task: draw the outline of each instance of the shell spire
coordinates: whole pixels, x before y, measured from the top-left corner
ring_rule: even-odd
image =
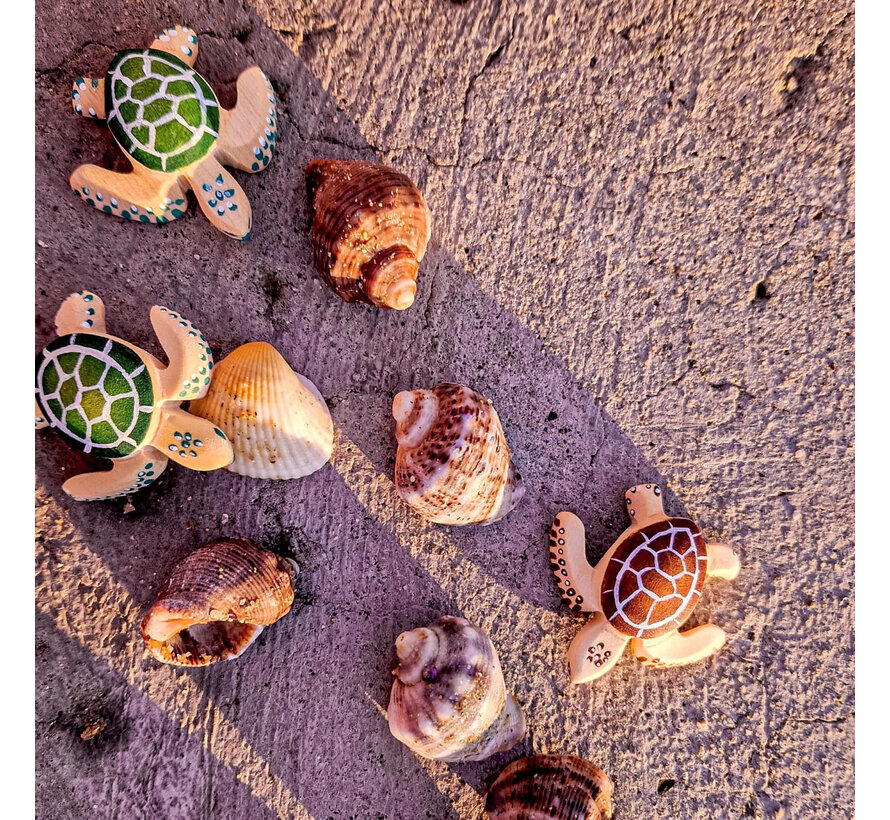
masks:
[[[431,233],[431,215],[422,194],[407,176],[387,166],[358,161],[314,160],[306,168],[306,179],[310,209],[312,213],[311,236],[316,266],[323,280],[347,302],[361,302],[403,311],[413,304],[419,265],[424,256]]]
[[[402,633],[395,642],[399,662],[393,673],[395,677],[387,713],[390,730],[395,737],[420,756],[449,762],[481,760],[515,745],[525,733],[525,721],[517,702],[506,690],[501,667],[492,643],[485,633],[462,618],[446,616],[432,625]]]
[[[265,627],[287,614],[294,599],[293,582],[298,570],[293,561],[261,549],[245,539],[230,539],[211,542],[192,553],[176,565],[141,624],[142,635],[151,654],[159,661],[177,666],[203,666],[237,657],[245,651]]]
[[[321,468],[330,457],[333,446],[333,424],[327,405],[313,383],[293,370],[273,346],[264,342],[253,342],[239,347],[217,364],[207,396],[191,403],[190,412],[212,422],[225,432],[234,449],[234,461],[226,468],[241,475],[269,479],[291,479],[306,476]]]
[[[538,755],[519,759],[508,765],[493,784],[488,794],[485,807],[491,820],[609,820],[612,816],[612,784],[604,772],[589,761],[569,755]]]
[[[512,510],[524,495],[524,485],[513,463],[497,413],[489,400],[467,387],[445,383],[428,390],[403,391],[395,396],[393,407],[398,445],[395,470],[395,484],[400,496],[423,517],[435,523],[458,525],[495,522]]]

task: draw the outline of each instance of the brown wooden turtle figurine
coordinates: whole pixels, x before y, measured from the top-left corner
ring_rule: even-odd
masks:
[[[596,613],[571,642],[568,657],[572,683],[581,683],[598,678],[611,669],[630,640],[632,653],[646,666],[667,667],[690,663],[706,658],[721,648],[727,635],[715,624],[705,624],[683,632],[678,631],[689,617],[699,599],[706,575],[732,580],[739,573],[739,561],[734,551],[725,544],[706,544],[698,525],[686,518],[668,518],[664,512],[661,491],[657,484],[634,485],[624,494],[631,523],[593,568],[586,559],[584,525],[572,512],[560,512],[554,520],[550,535],[551,563],[563,597],[575,611]]]

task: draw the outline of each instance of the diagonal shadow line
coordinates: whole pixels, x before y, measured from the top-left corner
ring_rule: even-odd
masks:
[[[389,472],[392,449],[391,420],[386,412],[373,417],[355,410],[349,399],[362,397],[351,389],[335,416],[342,432],[334,465],[360,474],[379,485],[389,502],[387,506],[341,472],[350,489],[376,518],[388,519],[385,524],[420,564],[430,559],[414,538],[427,538],[439,552],[456,562],[459,573],[430,564],[441,586],[455,589],[455,598],[471,617],[480,586],[495,584],[507,592],[496,609],[475,619],[483,626],[498,629],[498,612],[508,619],[508,602],[559,632],[559,621],[566,622],[546,561],[546,528],[553,513],[567,505],[588,504],[587,511],[577,510],[588,525],[588,543],[605,547],[622,528],[620,495],[627,484],[659,476],[636,446],[615,425],[564,361],[546,350],[537,335],[495,300],[489,297],[448,251],[433,244],[422,268],[417,304],[406,316],[386,315],[344,304],[325,291],[318,315],[325,320],[325,334],[366,341],[365,357],[357,356],[355,372],[364,383],[377,385],[379,396],[448,379],[469,383],[494,399],[530,490],[522,505],[500,524],[486,530],[486,541],[493,532],[512,547],[500,554],[479,546],[481,530],[451,531],[419,528],[414,514],[398,515],[394,526],[390,507],[403,503],[375,477]],[[207,315],[208,327],[228,352],[235,344],[259,338],[270,339],[301,373],[307,371],[326,395],[338,395],[343,384],[318,372],[343,373],[341,353],[320,349],[312,336],[314,328],[287,323],[281,317],[300,314],[305,303],[317,301],[317,282],[305,233],[298,228],[308,220],[301,171],[307,160],[321,155],[374,159],[373,149],[350,122],[335,121],[340,112],[319,81],[263,23],[254,32],[256,55],[237,56],[247,65],[256,55],[266,55],[274,67],[270,74],[281,90],[283,144],[288,147],[264,175],[245,181],[253,191],[270,189],[292,204],[298,229],[282,234],[280,244],[222,249],[236,264],[257,267],[256,248],[264,253],[264,263],[286,272],[280,276],[281,296],[261,319],[247,315],[235,328],[222,328]],[[164,476],[165,505],[184,507],[184,497],[193,492],[211,498],[231,477]],[[541,417],[546,416],[548,396],[559,396],[560,421],[567,433],[525,428],[516,421],[528,406],[541,407]],[[472,324],[482,316],[508,343],[497,352],[475,343]],[[511,565],[516,557],[527,558],[527,575],[540,578],[540,592],[530,597]],[[506,356],[521,360],[528,379],[519,385],[497,369]],[[304,140],[295,127],[301,105],[308,109],[314,102],[322,101],[315,114],[308,117],[310,137]],[[158,262],[175,264],[181,243],[158,245]],[[593,451],[587,474],[579,476],[577,453]],[[190,237],[207,228],[197,217],[182,227]],[[368,351],[401,364],[388,369],[373,364]],[[191,305],[187,281],[169,287]],[[568,452],[564,465],[549,464],[548,452]],[[273,492],[289,500],[305,493],[302,487]],[[431,339],[430,316],[448,332]],[[253,196],[257,213],[263,209],[263,197]],[[299,519],[293,511],[282,513],[285,522]],[[119,231],[103,221],[96,231]],[[217,283],[224,284],[225,266],[220,266]],[[429,169],[417,169],[421,183]],[[164,301],[180,303],[175,297],[163,296]],[[265,213],[270,231],[273,214]]]
[[[209,751],[207,745],[194,735],[180,735],[176,718],[163,709],[110,664],[70,631],[59,628],[54,618],[44,609],[38,608],[35,614],[42,645],[52,647],[54,662],[60,652],[62,661],[53,671],[70,671],[73,663],[94,682],[99,699],[83,699],[83,689],[73,684],[68,691],[75,697],[74,710],[90,703],[108,703],[104,699],[110,688],[121,692],[120,711],[127,716],[121,724],[112,723],[110,739],[105,737],[107,726],[99,735],[99,748],[79,749],[75,759],[106,755],[113,747],[116,772],[140,772],[130,784],[122,782],[118,775],[93,781],[90,777],[91,768],[82,769],[74,782],[78,797],[95,810],[105,803],[110,819],[145,820],[160,811],[165,820],[211,820],[216,786],[223,781],[231,791],[242,791],[234,770]],[[243,788],[243,794],[230,794],[229,799],[249,808],[251,816],[282,818],[282,813],[248,790]],[[61,750],[54,742],[45,755],[53,765],[53,771],[42,773],[63,782],[68,779],[66,770],[72,765],[72,750]],[[58,817],[50,792],[37,795],[45,810],[36,817]],[[166,744],[175,746],[176,755],[148,765],[159,747],[164,748]],[[187,787],[190,793],[175,801],[175,810],[167,804],[171,791],[175,794]],[[115,745],[130,732],[144,742]],[[207,726],[212,726],[213,714],[207,714],[202,717]],[[117,713],[102,711],[115,721]],[[57,716],[48,726],[59,725]],[[70,722],[60,725],[70,730]]]
[[[186,675],[166,667],[157,667],[149,671],[140,670],[136,641],[131,637],[138,634],[139,611],[128,592],[117,582],[105,564],[77,538],[70,538],[68,544],[77,554],[75,563],[86,571],[79,584],[89,590],[93,603],[115,614],[127,639],[121,650],[102,639],[109,636],[98,626],[104,623],[84,604],[84,597],[65,594],[53,581],[47,552],[38,553],[38,578],[44,582],[40,587],[51,594],[37,600],[37,609],[51,619],[56,629],[80,644],[96,659],[122,678],[167,715],[180,731],[198,737],[205,749],[234,773],[235,778],[282,819],[315,820],[289,788],[270,771],[269,764],[254,752],[239,730]],[[204,722],[193,722],[194,716],[206,715]]]
[[[420,766],[426,773],[437,789],[455,808],[461,817],[471,816],[475,817],[480,814],[484,806],[484,798],[466,782],[461,780],[449,767],[446,763],[423,758],[415,753],[414,756]],[[387,711],[366,691],[365,696],[384,720],[387,720]]]

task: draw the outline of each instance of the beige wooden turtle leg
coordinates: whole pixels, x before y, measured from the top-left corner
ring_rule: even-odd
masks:
[[[150,448],[143,448],[131,455],[113,461],[111,470],[82,474],[71,478],[63,484],[63,490],[77,500],[103,500],[130,494],[153,483],[166,467],[168,459]]]
[[[169,365],[161,370],[161,392],[163,400],[183,401],[202,398],[209,388],[213,359],[212,354],[204,336],[194,324],[180,314],[163,306],[154,306],[150,313],[150,320],[161,345],[167,356]]]
[[[67,297],[55,315],[55,325],[59,336],[79,332],[91,332],[101,334],[106,334],[105,307],[101,299],[94,294],[87,291],[80,291]]]
[[[50,424],[46,419],[38,403],[35,398],[35,430],[42,429]]]
[[[593,612],[597,603],[597,592],[593,583],[594,568],[590,566],[586,556],[585,543],[585,532],[583,524],[577,516],[570,512],[562,511],[556,516],[551,527],[549,540],[550,562],[563,598],[574,611]]]
[[[220,109],[220,136],[215,148],[215,153],[220,162],[238,169],[254,173],[264,169],[272,157],[277,137],[277,111],[274,92],[268,79],[259,67],[255,66],[242,72],[237,81],[237,105],[230,111]]]
[[[93,165],[82,165],[73,172],[69,181],[72,188],[86,203],[101,211],[129,220],[147,223],[163,223],[177,218],[185,212],[188,206],[184,182],[174,174],[162,174],[135,164],[131,173],[119,173]]]
[[[163,51],[176,57],[184,62],[190,67],[194,66],[198,56],[197,34],[192,29],[179,25],[163,30],[152,43],[150,48]]]
[[[245,193],[229,172],[213,157],[208,156],[184,170],[202,211],[211,223],[229,237],[242,240],[248,239],[252,224],[251,208]]]
[[[193,415],[179,408],[167,406],[163,408],[158,429],[151,444],[167,456],[180,464],[193,470],[208,471],[226,467],[232,463],[234,456],[231,445],[223,432],[208,421]]]
[[[89,118],[105,120],[105,79],[76,78],[73,83],[72,90],[72,105],[76,114]]]
[[[612,628],[603,613],[597,612],[577,634],[570,645],[567,656],[572,683],[583,683],[600,677],[610,670],[619,659],[629,639]]]
[[[669,667],[693,663],[708,657],[720,649],[726,641],[726,634],[723,629],[713,624],[705,624],[683,632],[675,631],[661,638],[647,640],[634,638],[631,643],[631,652],[645,665],[651,667]]]
[[[737,555],[728,545],[717,543],[708,543],[706,547],[708,556],[707,567],[707,575],[728,580],[732,580],[737,577],[740,569],[740,563]]]

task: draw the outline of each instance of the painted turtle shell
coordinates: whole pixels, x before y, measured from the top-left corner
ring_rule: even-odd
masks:
[[[635,532],[621,542],[608,563],[601,585],[601,604],[603,613],[617,631],[628,636],[646,639],[659,637],[680,627],[690,615],[700,597],[707,570],[707,549],[701,531],[693,521],[683,518],[672,518],[652,523]]]
[[[54,339],[36,358],[36,398],[48,423],[59,431],[78,449],[112,459],[129,455],[143,444],[150,428],[155,409],[152,379],[142,359],[132,347],[109,337],[85,333],[76,333]]]
[[[122,149],[141,164],[155,171],[172,172],[187,166],[204,157],[210,150],[219,135],[219,103],[209,84],[195,70],[173,55],[151,48],[118,52],[110,64],[105,82],[106,119],[109,127]]]

